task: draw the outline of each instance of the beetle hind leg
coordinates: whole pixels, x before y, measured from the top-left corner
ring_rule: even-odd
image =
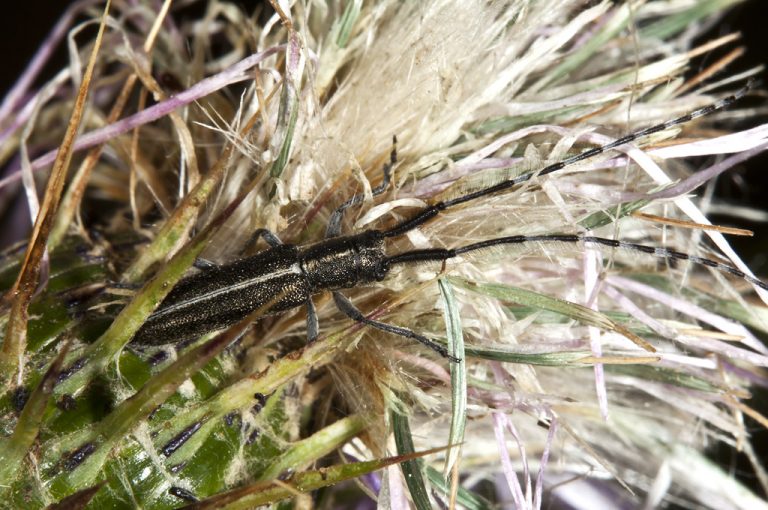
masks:
[[[383,331],[417,341],[428,347],[444,357],[455,363],[461,362],[461,359],[451,355],[446,347],[435,342],[409,329],[384,323],[368,318],[358,309],[354,306],[352,302],[339,292],[333,292],[334,301],[338,309],[343,313],[355,321],[375,328]]]

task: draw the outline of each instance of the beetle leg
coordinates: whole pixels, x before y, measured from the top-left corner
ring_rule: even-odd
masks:
[[[246,251],[254,247],[260,238],[263,238],[268,245],[273,248],[279,246],[283,244],[281,240],[273,233],[269,229],[261,228],[254,231],[245,246]]]
[[[318,338],[319,324],[316,309],[313,302],[311,297],[306,300],[307,316],[307,340],[309,344],[313,342]]]
[[[447,348],[409,329],[384,323],[368,318],[347,299],[344,295],[339,292],[333,292],[334,300],[338,309],[346,315],[357,322],[362,323],[383,331],[417,341],[428,347],[453,362],[458,363],[462,360],[449,354]]]
[[[361,193],[353,196],[336,209],[332,214],[329,220],[326,231],[325,238],[331,238],[339,236],[341,232],[341,223],[344,211],[349,207],[360,204],[364,200],[365,195]],[[385,192],[390,183],[391,177],[391,170],[397,161],[397,153],[396,148],[397,140],[396,136],[393,136],[393,143],[390,155],[390,161],[382,167],[383,176],[382,183],[378,186],[372,189],[372,196],[376,196]]]
[[[201,270],[207,270],[217,268],[218,264],[209,260],[202,258],[197,258],[193,264],[194,267]]]

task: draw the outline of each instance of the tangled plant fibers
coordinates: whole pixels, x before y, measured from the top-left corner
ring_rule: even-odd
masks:
[[[73,3],[0,107],[3,217],[11,230],[37,220],[26,242],[8,248],[0,262],[3,379],[0,500],[8,508],[44,508],[55,503],[74,508],[244,508],[290,501],[297,508],[602,508],[627,507],[766,508],[767,476],[750,439],[749,427],[768,423],[749,403],[751,388],[766,386],[768,292],[741,278],[693,263],[579,242],[529,242],[470,253],[447,261],[398,267],[384,281],[344,292],[369,318],[413,329],[450,348],[462,362],[451,363],[423,345],[354,323],[339,312],[327,293],[315,296],[321,336],[309,345],[304,308],[171,345],[149,347],[130,343],[132,336],[197,258],[224,264],[266,247],[248,242],[252,232],[265,227],[290,244],[321,241],[332,212],[356,193],[367,198],[346,210],[342,233],[391,227],[427,205],[485,188],[706,106],[741,89],[757,69],[734,76],[727,66],[740,53],[738,36],[698,40],[738,0],[598,2],[569,0],[276,2],[250,11],[233,2],[80,1]],[[717,176],[768,147],[768,125],[758,125],[755,87],[737,104],[448,211],[387,244],[387,252],[456,247],[502,236],[572,234],[622,240],[712,259],[751,275],[724,238],[740,232],[714,227],[705,216],[717,204],[708,192]],[[751,464],[752,487],[706,453],[716,447],[737,452]],[[66,40],[70,63],[39,88],[32,87],[39,69]],[[398,158],[388,190],[374,198],[395,135]]]

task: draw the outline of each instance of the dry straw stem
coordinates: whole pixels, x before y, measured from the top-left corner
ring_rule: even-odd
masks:
[[[82,35],[71,38],[72,65],[37,90],[27,72],[1,105],[0,160],[7,168],[0,192],[18,184],[17,160],[41,178],[55,162],[27,256],[7,255],[1,272],[20,279],[5,299],[16,307],[3,312],[3,448],[10,462],[0,470],[0,492],[11,505],[40,508],[67,498],[96,506],[175,508],[193,494],[198,508],[270,503],[325,486],[328,504],[374,497],[382,507],[540,508],[544,506],[766,508],[767,477],[748,435],[750,421],[766,421],[748,400],[753,386],[765,386],[768,361],[766,296],[748,282],[689,264],[575,243],[528,243],[400,269],[376,285],[346,292],[369,317],[413,329],[445,344],[463,362],[453,365],[422,346],[350,323],[325,296],[316,296],[321,338],[307,347],[304,309],[236,326],[188,345],[143,348],[127,342],[198,256],[223,264],[241,256],[253,229],[269,228],[290,244],[319,241],[333,210],[355,193],[366,193],[366,203],[346,211],[344,233],[390,226],[423,206],[490,186],[707,105],[739,88],[757,69],[732,76],[728,68],[744,51],[737,34],[695,42],[737,0],[597,2],[571,0],[279,2],[254,14],[223,0],[184,4],[114,1],[101,44]],[[455,247],[506,235],[585,234],[662,247],[722,261],[751,274],[723,237],[746,233],[709,223],[707,211],[724,205],[694,197],[718,176],[768,147],[768,130],[748,101],[447,212],[387,245],[389,254],[431,247]],[[128,299],[90,295],[76,314],[59,303],[109,272],[111,280],[141,285]],[[761,486],[748,488],[704,453],[714,445],[744,452]],[[62,24],[101,18],[102,3],[83,0],[72,5]],[[399,158],[389,190],[374,199],[395,134]],[[32,301],[50,226],[51,277]],[[30,68],[32,75],[66,31],[59,26]],[[23,390],[33,394],[22,413],[13,407]],[[81,55],[90,55],[87,73],[79,72]],[[266,482],[296,469],[291,479]],[[70,157],[80,167],[67,177]],[[333,484],[358,476],[357,485]]]
[[[5,385],[18,385],[23,379],[23,362],[29,316],[28,309],[34,293],[38,286],[41,273],[48,270],[40,266],[47,263],[47,241],[59,204],[72,156],[73,144],[84,113],[85,103],[102,39],[111,2],[107,1],[90,58],[76,97],[72,113],[48,180],[42,205],[38,208],[30,203],[30,211],[36,211],[34,227],[28,242],[24,260],[15,283],[4,297],[3,302],[11,302],[11,309],[7,322],[3,344],[0,353],[0,380]]]

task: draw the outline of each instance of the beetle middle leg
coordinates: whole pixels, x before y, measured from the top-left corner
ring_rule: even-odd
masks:
[[[214,262],[204,258],[198,257],[193,263],[194,267],[201,270],[208,270],[213,269],[218,267],[219,265]]]
[[[316,308],[310,296],[306,301],[306,309],[307,317],[306,321],[307,331],[307,342],[312,343],[317,339],[319,332],[319,323]],[[272,248],[279,246],[283,244],[277,235],[265,228],[260,228],[253,232],[245,246],[246,251],[254,247],[260,238],[263,238],[268,245]]]
[[[314,342],[317,338],[319,333],[319,323],[316,308],[311,297],[306,300],[307,320],[306,319],[307,328],[307,342],[310,343]]]

